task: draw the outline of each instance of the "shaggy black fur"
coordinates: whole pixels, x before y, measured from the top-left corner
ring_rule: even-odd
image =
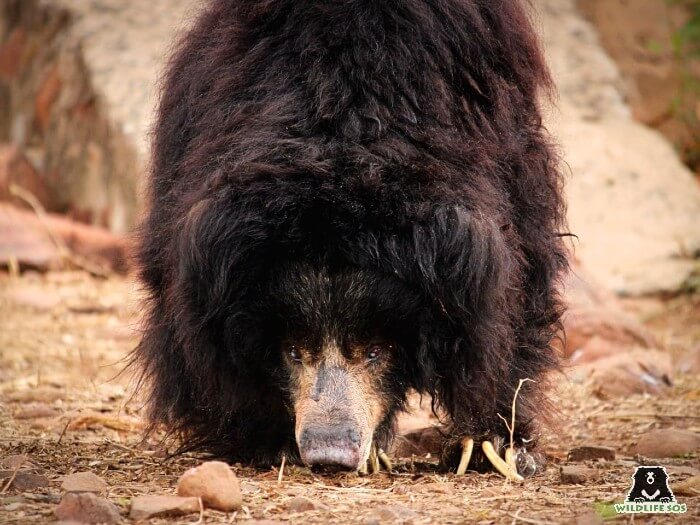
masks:
[[[182,438],[186,448],[202,448],[231,459],[275,462],[282,451],[293,456],[296,450],[278,348],[284,296],[294,294],[284,275],[326,273],[361,281],[367,293],[352,307],[399,331],[405,363],[392,372],[392,411],[401,407],[409,387],[430,394],[452,420],[445,461],[453,464],[452,445],[461,435],[488,437],[507,434],[498,413],[507,416],[519,378],[542,379],[558,362],[550,345],[562,311],[555,286],[567,263],[559,232],[563,227],[561,179],[549,137],[542,126],[537,97],[550,91],[550,78],[525,8],[517,0],[213,0],[177,48],[166,77],[155,132],[149,215],[143,227],[139,256],[143,280],[150,294],[150,315],[136,355],[151,386],[150,416]],[[535,436],[534,418],[542,412],[542,384],[527,383],[520,395],[516,425],[518,443]],[[388,439],[393,414],[389,414],[381,434]]]

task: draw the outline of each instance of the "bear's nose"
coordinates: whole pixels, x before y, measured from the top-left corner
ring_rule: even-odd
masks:
[[[302,461],[308,466],[317,465],[331,465],[351,469],[359,469],[360,457],[360,437],[353,425],[348,423],[329,426],[315,426],[304,429],[301,433],[298,444]]]

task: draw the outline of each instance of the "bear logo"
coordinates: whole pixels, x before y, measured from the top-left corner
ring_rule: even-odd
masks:
[[[657,502],[667,503],[676,502],[675,497],[668,484],[668,475],[664,467],[660,466],[638,466],[633,476],[633,484],[627,495],[625,502],[629,503],[634,502],[638,503]]]

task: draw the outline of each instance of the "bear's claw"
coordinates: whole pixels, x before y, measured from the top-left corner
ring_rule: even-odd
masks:
[[[492,442],[487,439],[480,444],[484,455],[495,469],[509,480],[521,482],[525,479],[520,475],[516,460],[517,452],[511,447],[506,448],[505,455],[505,459],[501,458],[496,451]],[[472,456],[474,448],[474,439],[467,437],[461,440],[462,450],[459,464],[456,471],[456,475],[464,475]],[[525,462],[524,468],[529,471],[530,469],[528,458],[524,458]],[[528,454],[523,451],[524,454]]]
[[[461,440],[462,447],[462,452],[459,464],[456,471],[456,475],[463,475],[466,471],[472,456],[474,445],[474,440],[468,437]]]
[[[379,448],[374,443],[371,445],[369,457],[365,464],[358,469],[358,472],[363,475],[370,473],[374,474],[380,471],[382,466],[391,473],[393,466],[390,459],[383,449]]]

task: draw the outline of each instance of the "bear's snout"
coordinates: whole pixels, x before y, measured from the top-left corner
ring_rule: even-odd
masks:
[[[300,435],[298,445],[302,461],[307,465],[326,465],[337,466],[353,470],[358,469],[360,465],[361,455],[360,456],[361,441],[359,433],[352,422],[345,422],[329,426],[311,426],[304,429]]]

